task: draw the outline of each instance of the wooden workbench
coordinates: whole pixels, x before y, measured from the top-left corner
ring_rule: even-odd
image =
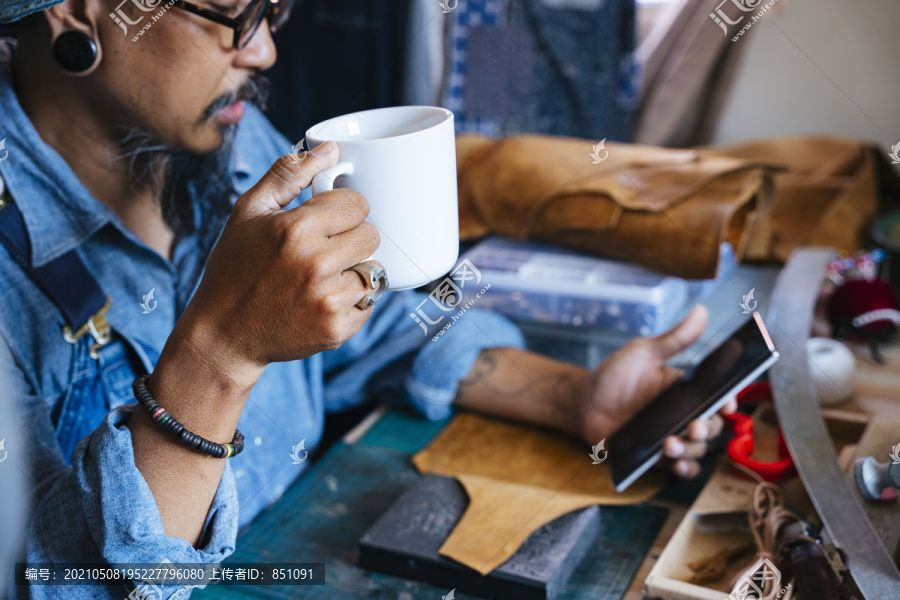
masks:
[[[294,598],[333,600],[372,600],[438,598],[450,592],[422,583],[356,568],[357,541],[387,509],[419,476],[410,459],[411,455],[423,447],[447,424],[443,421],[431,422],[405,412],[381,409],[369,421],[333,446],[274,504],[256,519],[238,538],[236,551],[223,565],[230,563],[325,563],[325,585],[307,586],[214,585],[193,593],[191,599]],[[646,504],[603,508],[599,533],[594,545],[576,569],[558,600],[618,600],[625,592],[667,516],[665,508]],[[457,590],[455,597],[459,600],[475,599]]]
[[[854,395],[851,400],[836,408],[865,415],[870,419],[878,419],[887,417],[900,419],[900,343],[882,349],[886,364],[880,365],[873,360],[867,346],[848,344],[856,357],[856,367]],[[687,504],[679,503],[653,501],[670,510],[668,518],[653,543],[649,552],[638,571],[623,600],[642,600],[642,585],[668,542],[674,534],[689,508]],[[899,439],[894,443],[900,443]]]

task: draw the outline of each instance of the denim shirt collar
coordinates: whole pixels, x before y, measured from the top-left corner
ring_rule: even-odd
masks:
[[[32,265],[36,267],[44,265],[75,247],[109,222],[113,214],[111,210],[93,197],[81,183],[63,158],[51,147],[43,141],[19,103],[13,86],[12,63],[13,43],[7,41],[0,44],[0,113],[4,114],[2,134],[6,139],[7,158],[0,165],[0,172],[23,217],[30,240]]]
[[[6,157],[0,164],[0,174],[23,217],[30,241],[32,266],[40,267],[78,246],[108,223],[112,223],[124,230],[118,217],[109,207],[93,197],[60,155],[42,139],[20,104],[14,88],[12,68],[12,59],[15,43],[10,40],[0,41],[0,113],[3,117],[0,139],[6,139]],[[233,154],[230,178],[235,183],[251,174],[255,168],[253,162],[236,143]],[[198,226],[202,219],[200,203],[194,202],[194,225]],[[131,232],[124,232],[127,236],[132,237]]]

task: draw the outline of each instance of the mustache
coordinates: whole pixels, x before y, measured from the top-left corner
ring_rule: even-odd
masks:
[[[220,110],[240,100],[254,105],[262,111],[265,111],[269,97],[270,85],[268,78],[260,74],[254,74],[241,84],[237,89],[222,95],[217,98],[207,107],[202,116],[203,120],[210,119]]]

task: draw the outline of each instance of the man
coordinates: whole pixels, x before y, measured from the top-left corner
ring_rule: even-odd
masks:
[[[4,45],[0,59],[0,111],[7,154],[0,166],[7,193],[0,216],[23,230],[18,246],[12,233],[1,246],[0,363],[9,367],[34,489],[25,555],[28,562],[193,563],[221,561],[234,550],[237,530],[273,502],[303,470],[305,454],[287,458],[300,441],[314,449],[321,436],[325,412],[355,405],[398,364],[409,364],[404,386],[407,399],[430,419],[446,416],[455,405],[565,430],[593,444],[611,434],[676,375],[663,361],[698,338],[706,322],[705,311],[698,309],[668,335],[632,342],[592,372],[523,352],[519,332],[498,316],[473,310],[435,343],[428,342],[409,315],[421,298],[412,292],[386,294],[373,310],[356,308],[368,290],[350,267],[368,258],[380,242],[363,196],[346,189],[308,198],[311,177],[339,160],[336,146],[329,142],[300,157],[282,156],[291,146],[252,105],[260,95],[255,77],[276,60],[268,27],[283,19],[286,2],[222,0],[200,6],[180,1],[113,4],[107,0],[7,0],[0,9],[0,22],[17,22],[17,45]],[[671,438],[666,448],[679,475],[694,475],[707,438],[722,428],[720,418],[692,424],[689,440]],[[96,586],[29,586],[13,590],[19,597],[124,597],[129,590],[100,583]],[[84,325],[69,314],[85,290],[100,290],[112,302]],[[166,413],[133,404],[132,381],[151,372],[146,392]],[[245,434],[246,451],[223,461],[205,450],[237,440],[237,429]],[[165,427],[164,418],[172,417],[198,438],[181,438]],[[186,597],[187,588],[165,587],[164,597]]]

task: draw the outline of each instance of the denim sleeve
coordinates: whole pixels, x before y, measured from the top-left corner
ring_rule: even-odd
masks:
[[[100,425],[77,445],[72,456],[72,467],[67,466],[57,443],[48,403],[28,391],[22,372],[11,368],[8,351],[0,343],[0,367],[9,375],[12,404],[17,407],[22,425],[16,445],[23,453],[6,461],[28,473],[32,485],[30,491],[30,519],[24,544],[25,563],[94,563],[116,565],[139,563],[159,564],[166,560],[175,563],[208,563],[221,561],[233,551],[237,534],[238,504],[233,476],[228,463],[206,520],[199,547],[195,549],[187,541],[166,535],[154,498],[145,480],[135,466],[130,430],[125,426],[136,405],[130,404],[111,411]],[[122,586],[81,585],[73,586],[42,585],[17,586],[10,587],[10,598],[107,598],[122,600],[132,591]],[[162,598],[186,598],[190,593],[190,587],[162,586]]]
[[[498,314],[474,309],[469,310],[438,335],[437,329],[423,330],[413,316],[427,295],[410,291],[387,293],[373,309],[373,314],[366,324],[337,350],[322,353],[326,377],[325,396],[326,410],[341,410],[360,403],[375,389],[390,384],[375,379],[396,375],[387,366],[398,361],[409,366],[401,376],[397,387],[402,387],[408,402],[428,419],[439,419],[449,416],[459,381],[465,378],[482,349],[500,347],[524,347],[522,334],[512,323]]]
[[[504,317],[496,313],[471,308],[458,320],[440,334],[434,333],[427,340],[416,356],[405,382],[407,396],[415,408],[427,418],[434,420],[448,417],[451,413],[451,406],[456,394],[458,383],[468,375],[475,361],[485,348],[524,348],[524,339],[519,329]]]

